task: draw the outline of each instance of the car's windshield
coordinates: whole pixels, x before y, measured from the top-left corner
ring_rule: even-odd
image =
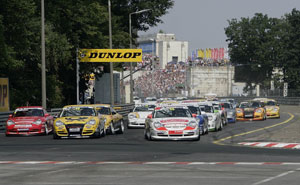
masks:
[[[172,108],[163,108],[159,110],[156,110],[154,116],[154,118],[160,118],[177,117],[192,117],[192,116],[189,110],[184,108],[176,108],[170,107]]]
[[[249,108],[249,103],[244,103],[246,102],[242,103],[239,105],[239,108]]]
[[[268,100],[267,105],[271,106],[275,106],[277,104],[273,101],[269,101]]]
[[[251,102],[250,107],[254,108],[259,107],[260,107],[260,106],[259,102]]]
[[[134,107],[136,108],[132,111],[135,112],[144,112],[149,111],[148,107],[146,106],[137,106],[139,107]]]
[[[231,108],[230,104],[228,103],[223,103],[220,105],[224,108],[229,108],[227,109]]]
[[[213,107],[211,106],[205,105],[201,105],[200,107],[201,111],[203,111],[207,113],[213,113],[214,111],[213,112]]]
[[[213,106],[215,110],[220,110],[219,105],[215,105]]]
[[[193,106],[188,106],[188,108],[192,114],[194,114],[201,115],[201,111],[199,107]]]
[[[98,113],[104,115],[111,115],[111,112],[109,107],[98,107],[96,108]]]
[[[60,117],[79,116],[95,116],[96,114],[95,110],[91,107],[66,107],[68,108],[64,108],[62,112]]]
[[[40,117],[44,116],[44,113],[42,109],[17,109],[14,113],[14,117],[29,117],[33,116],[36,117]]]

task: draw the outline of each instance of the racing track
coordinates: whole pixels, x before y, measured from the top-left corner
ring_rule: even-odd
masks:
[[[201,141],[146,141],[143,136],[143,129],[129,129],[122,135],[109,135],[104,138],[96,139],[69,139],[53,140],[51,135],[47,136],[17,137],[5,137],[4,133],[0,133],[0,161],[73,161],[77,163],[63,164],[37,164],[33,162],[26,164],[0,164],[0,184],[127,184],[182,184],[186,182],[197,185],[199,181],[204,181],[209,184],[283,184],[283,180],[293,184],[298,184],[297,178],[300,168],[300,150],[282,149],[267,149],[239,146],[235,144],[250,140],[261,134],[273,135],[280,129],[298,120],[298,115],[287,123],[282,123],[292,116],[282,108],[281,119],[269,119],[265,121],[247,122],[239,122],[227,125],[221,132],[211,132],[207,135],[201,137]],[[83,161],[108,161],[135,162],[128,164],[111,164],[78,163]],[[140,162],[178,162],[170,164],[166,163],[148,164]],[[269,127],[278,123],[282,124],[275,127]],[[183,162],[204,162],[191,164]],[[285,161],[285,166],[277,164]],[[217,164],[213,162],[226,162]],[[260,129],[268,126],[268,129]],[[244,162],[238,164],[232,162]],[[35,174],[40,175],[35,178]],[[14,176],[19,177],[14,180]]]

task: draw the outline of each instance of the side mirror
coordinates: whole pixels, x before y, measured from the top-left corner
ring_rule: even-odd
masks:
[[[50,115],[51,114],[47,113],[46,112],[45,117],[49,117]]]
[[[280,104],[275,104],[278,106],[280,106]]]
[[[146,117],[149,119],[152,119],[153,118],[152,114],[150,114]]]
[[[197,116],[196,114],[192,114],[192,115],[195,119]]]
[[[11,114],[10,113],[9,118],[12,118],[14,116]]]

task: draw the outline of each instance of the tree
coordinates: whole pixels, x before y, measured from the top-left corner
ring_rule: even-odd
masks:
[[[275,56],[276,52],[274,49],[274,41],[275,35],[273,30],[274,26],[278,23],[278,20],[273,18],[268,18],[268,15],[258,14],[258,13],[252,18],[241,18],[240,22],[236,19],[229,20],[229,26],[225,30],[229,44],[230,53],[231,61],[234,65],[238,66],[236,72],[236,81],[242,81],[246,82],[249,89],[253,88],[251,84],[259,84],[265,86],[271,78],[272,74],[273,68],[276,64],[277,57]]]

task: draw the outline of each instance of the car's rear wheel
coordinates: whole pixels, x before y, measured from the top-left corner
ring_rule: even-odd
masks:
[[[120,122],[120,126],[118,132],[117,130],[117,134],[123,134],[125,129],[124,124],[122,119]]]

